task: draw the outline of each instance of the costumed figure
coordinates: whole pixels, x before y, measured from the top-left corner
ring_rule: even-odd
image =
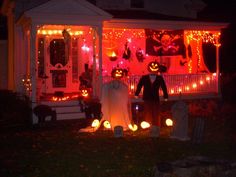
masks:
[[[159,111],[160,107],[159,90],[161,88],[163,92],[163,95],[166,102],[168,98],[168,94],[166,85],[163,77],[160,75],[161,69],[163,66],[161,67],[159,63],[155,61],[148,63],[148,70],[150,74],[144,75],[141,77],[138,83],[137,88],[135,92],[135,97],[137,98],[143,87],[143,91],[144,111],[144,117],[145,121],[151,124],[150,135],[150,136],[154,137],[158,137],[160,132],[160,122]]]
[[[126,42],[125,45],[125,49],[122,57],[127,60],[129,60],[131,56],[131,51],[129,47],[128,46],[128,42]]]
[[[80,84],[80,88],[92,88],[92,70],[90,69],[89,68],[88,64],[86,64],[84,65],[85,69],[84,67],[85,71],[79,76]]]
[[[102,90],[101,102],[102,108],[102,115],[103,115],[101,120],[100,123],[101,125],[104,121],[108,121],[110,123],[112,131],[117,126],[122,126],[124,131],[129,129],[129,124],[131,124],[131,106],[129,98],[128,90],[128,86],[121,80],[120,80],[123,76],[123,72],[121,68],[115,68],[112,70],[112,74],[113,80],[104,84]]]

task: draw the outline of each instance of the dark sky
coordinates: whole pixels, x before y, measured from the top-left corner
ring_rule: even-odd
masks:
[[[228,73],[236,73],[236,46],[234,46],[236,43],[236,0],[203,0],[207,5],[204,10],[199,13],[198,16],[199,19],[203,19],[207,21],[226,22],[230,23],[228,27],[222,31],[221,39],[220,58],[220,62],[221,72]]]

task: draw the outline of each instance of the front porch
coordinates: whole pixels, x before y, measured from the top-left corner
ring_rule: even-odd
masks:
[[[171,100],[175,100],[179,99],[179,94],[181,93],[183,99],[203,98],[216,97],[220,96],[220,93],[219,82],[215,73],[201,73],[197,74],[174,74],[176,75],[163,74],[164,79],[165,79],[168,91],[170,101]],[[78,90],[78,92],[69,93],[57,92],[53,93],[55,94],[44,94],[44,95],[40,97],[39,102],[49,101],[56,102],[72,100],[77,100],[79,96],[80,97],[84,95]],[[134,76],[130,76],[123,78],[123,81],[128,85],[130,98],[133,99],[134,93],[137,86],[137,84],[141,76],[140,75],[136,75]],[[113,78],[110,76],[104,76],[103,79],[103,83],[110,82]],[[37,93],[41,95],[43,93]],[[90,93],[92,93],[91,90]],[[162,93],[159,94],[162,95]]]

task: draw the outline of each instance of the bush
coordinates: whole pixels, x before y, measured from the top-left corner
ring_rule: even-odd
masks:
[[[30,124],[31,116],[31,108],[29,103],[29,99],[26,97],[21,97],[17,95],[18,94],[9,90],[0,90],[0,118],[1,122],[0,125],[5,126],[25,125],[29,125]]]

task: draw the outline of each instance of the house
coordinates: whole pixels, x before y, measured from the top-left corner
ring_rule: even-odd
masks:
[[[19,93],[28,95],[32,102],[32,107],[42,104],[47,104],[56,109],[59,119],[70,119],[83,117],[79,111],[77,98],[81,91],[81,77],[85,67],[90,71],[91,83],[91,96],[100,99],[102,84],[112,79],[111,72],[116,66],[127,72],[124,80],[129,86],[130,96],[132,97],[138,80],[142,74],[146,73],[147,64],[152,61],[157,61],[167,67],[167,72],[162,74],[166,81],[171,99],[175,99],[181,91],[184,98],[220,96],[219,67],[219,60],[220,34],[222,29],[227,27],[228,23],[202,22],[195,20],[198,11],[205,6],[200,0],[190,1],[179,1],[177,5],[173,1],[135,0],[127,0],[119,1],[109,0],[105,1],[99,0],[95,1],[75,0],[31,0],[25,1],[17,0],[13,1],[4,0],[1,11],[7,16],[8,22],[8,85],[8,89],[13,90]],[[209,58],[212,54],[212,47],[215,67],[209,66]],[[37,123],[37,119],[34,114],[32,123]],[[203,49],[209,47],[211,55]]]

